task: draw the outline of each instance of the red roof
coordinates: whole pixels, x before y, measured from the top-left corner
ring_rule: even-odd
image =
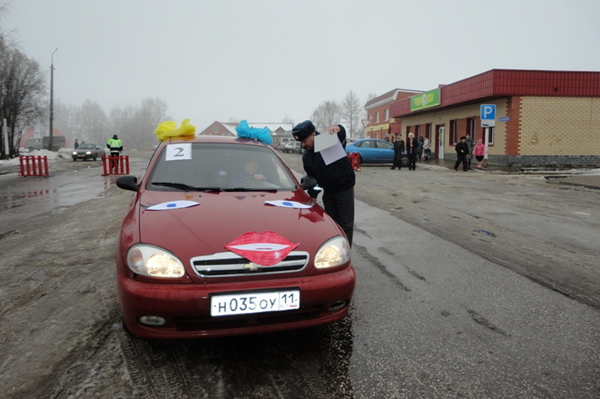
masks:
[[[494,69],[451,84],[440,87],[441,103],[439,107],[423,109],[419,113],[460,104],[473,103],[500,97],[515,96],[552,96],[585,97],[600,97],[600,72],[570,71],[518,70]],[[399,117],[408,116],[417,112],[410,112],[410,99],[405,99],[390,105],[390,112],[392,117]]]

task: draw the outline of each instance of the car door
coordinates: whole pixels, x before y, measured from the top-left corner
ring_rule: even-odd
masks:
[[[378,149],[376,141],[367,139],[355,145],[361,149],[360,154],[362,158],[362,161],[366,163],[371,162],[377,162],[378,154]]]
[[[377,162],[387,163],[388,162],[393,162],[394,156],[393,144],[385,141],[380,140],[376,142],[378,148],[377,157],[378,157]]]

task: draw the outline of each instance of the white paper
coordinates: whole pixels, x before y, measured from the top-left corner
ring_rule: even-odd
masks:
[[[191,147],[191,143],[178,143],[176,144],[171,144],[167,145],[166,151],[166,155],[165,159],[166,161],[187,160],[192,160]]]
[[[273,201],[265,201],[265,204],[269,204],[270,205],[283,207],[301,209],[307,209],[312,207],[314,205],[309,205],[303,204],[299,202],[293,201],[279,200],[275,200]]]
[[[339,143],[339,140],[337,134],[330,134],[326,133],[324,134],[316,135],[314,141],[314,152],[320,152],[325,149],[333,146],[337,143]]]
[[[328,165],[338,160],[347,156],[346,152],[337,138],[337,136],[335,136],[337,144],[320,151],[321,154],[326,165]]]
[[[165,210],[180,209],[200,205],[200,203],[194,201],[180,200],[176,200],[174,201],[166,202],[154,205],[148,207],[147,210]]]

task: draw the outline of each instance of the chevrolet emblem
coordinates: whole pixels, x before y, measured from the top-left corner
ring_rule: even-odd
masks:
[[[252,262],[245,264],[243,268],[244,268],[244,270],[252,271],[256,271],[258,270],[260,266]]]

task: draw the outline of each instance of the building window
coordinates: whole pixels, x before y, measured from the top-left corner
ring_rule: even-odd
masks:
[[[389,109],[385,109],[384,112],[384,121],[388,121],[389,119]]]
[[[425,125],[425,137],[429,139],[431,138],[431,123]]]
[[[450,145],[455,145],[458,141],[457,134],[458,136],[457,127],[457,120],[451,120],[449,123],[450,127],[449,142]]]
[[[476,120],[473,118],[467,118],[467,134],[470,135],[471,139],[475,142],[476,142]]]
[[[379,123],[380,121],[379,116],[379,112],[376,112],[375,115],[375,123]]]

